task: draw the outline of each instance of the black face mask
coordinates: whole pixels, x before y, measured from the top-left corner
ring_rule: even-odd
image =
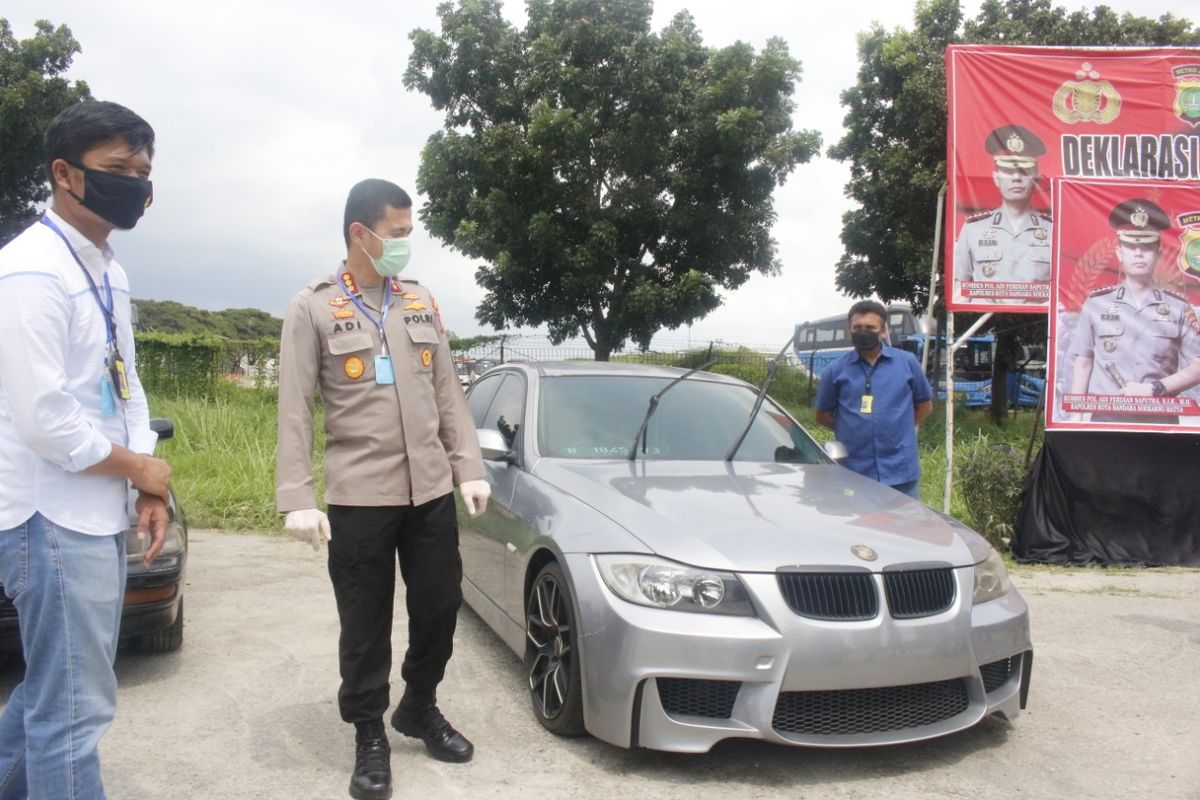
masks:
[[[83,206],[118,228],[126,230],[133,228],[153,199],[152,182],[131,176],[91,169],[78,164],[71,164],[84,173],[84,194],[82,198],[70,193]]]
[[[880,335],[877,331],[866,329],[851,332],[851,338],[852,344],[857,351],[864,352],[869,352],[878,348],[881,343]]]

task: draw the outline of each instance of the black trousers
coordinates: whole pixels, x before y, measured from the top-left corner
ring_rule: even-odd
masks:
[[[458,610],[462,601],[462,564],[458,546],[458,527],[453,493],[421,505],[380,507],[330,506],[328,512],[331,529],[328,564],[340,621],[339,660],[341,683],[337,697],[342,718],[351,723],[383,718],[390,704],[391,641],[397,556],[405,585],[408,620],[408,645],[401,672],[410,692],[431,698],[444,673],[451,655]]]

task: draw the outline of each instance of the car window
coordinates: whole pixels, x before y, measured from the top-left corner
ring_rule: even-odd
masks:
[[[651,396],[664,387],[669,379],[632,376],[581,376],[543,379],[538,422],[539,447],[544,456],[567,458],[626,458],[645,413]],[[757,394],[748,387],[690,378],[664,394],[647,430],[645,457],[652,459],[721,460],[745,425]],[[786,412],[768,398],[738,452],[735,460],[795,463],[824,463],[820,448]]]
[[[523,378],[514,374],[503,375],[503,381],[488,408],[480,428],[498,430],[504,437],[509,447],[516,448],[517,435],[523,420],[525,388]]]
[[[467,396],[467,400],[476,428],[482,428],[485,413],[503,379],[503,374],[479,379],[471,386]]]

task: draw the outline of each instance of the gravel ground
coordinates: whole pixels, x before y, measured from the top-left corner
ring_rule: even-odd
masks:
[[[461,614],[455,652],[438,700],[447,717],[476,744],[476,759],[463,766],[428,759],[420,742],[392,734],[396,798],[607,798],[620,796],[666,798],[1055,798],[1200,798],[1200,570],[1052,570],[1020,567],[1013,579],[1031,606],[1035,658],[1029,709],[1012,724],[991,717],[970,731],[930,742],[869,750],[824,750],[789,748],[748,741],[726,741],[704,756],[621,750],[589,738],[560,740],[538,726],[529,711],[519,662],[469,609]],[[336,614],[322,556],[281,537],[192,531],[185,644],[180,652],[160,657],[122,652],[117,665],[121,693],[117,721],[101,744],[107,789],[113,800],[317,798],[344,798],[353,756],[352,731],[337,715]],[[0,701],[19,679],[19,667],[0,669]],[[403,625],[397,625],[396,652],[403,652]]]

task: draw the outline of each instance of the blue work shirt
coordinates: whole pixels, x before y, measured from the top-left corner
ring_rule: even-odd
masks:
[[[845,444],[849,453],[842,465],[891,487],[919,479],[919,464],[913,406],[932,400],[932,389],[917,360],[911,353],[885,345],[873,366],[855,351],[851,351],[830,364],[822,373],[817,394],[816,409],[834,414],[834,430],[837,439]],[[871,414],[863,413],[863,399],[869,381],[872,398]]]

